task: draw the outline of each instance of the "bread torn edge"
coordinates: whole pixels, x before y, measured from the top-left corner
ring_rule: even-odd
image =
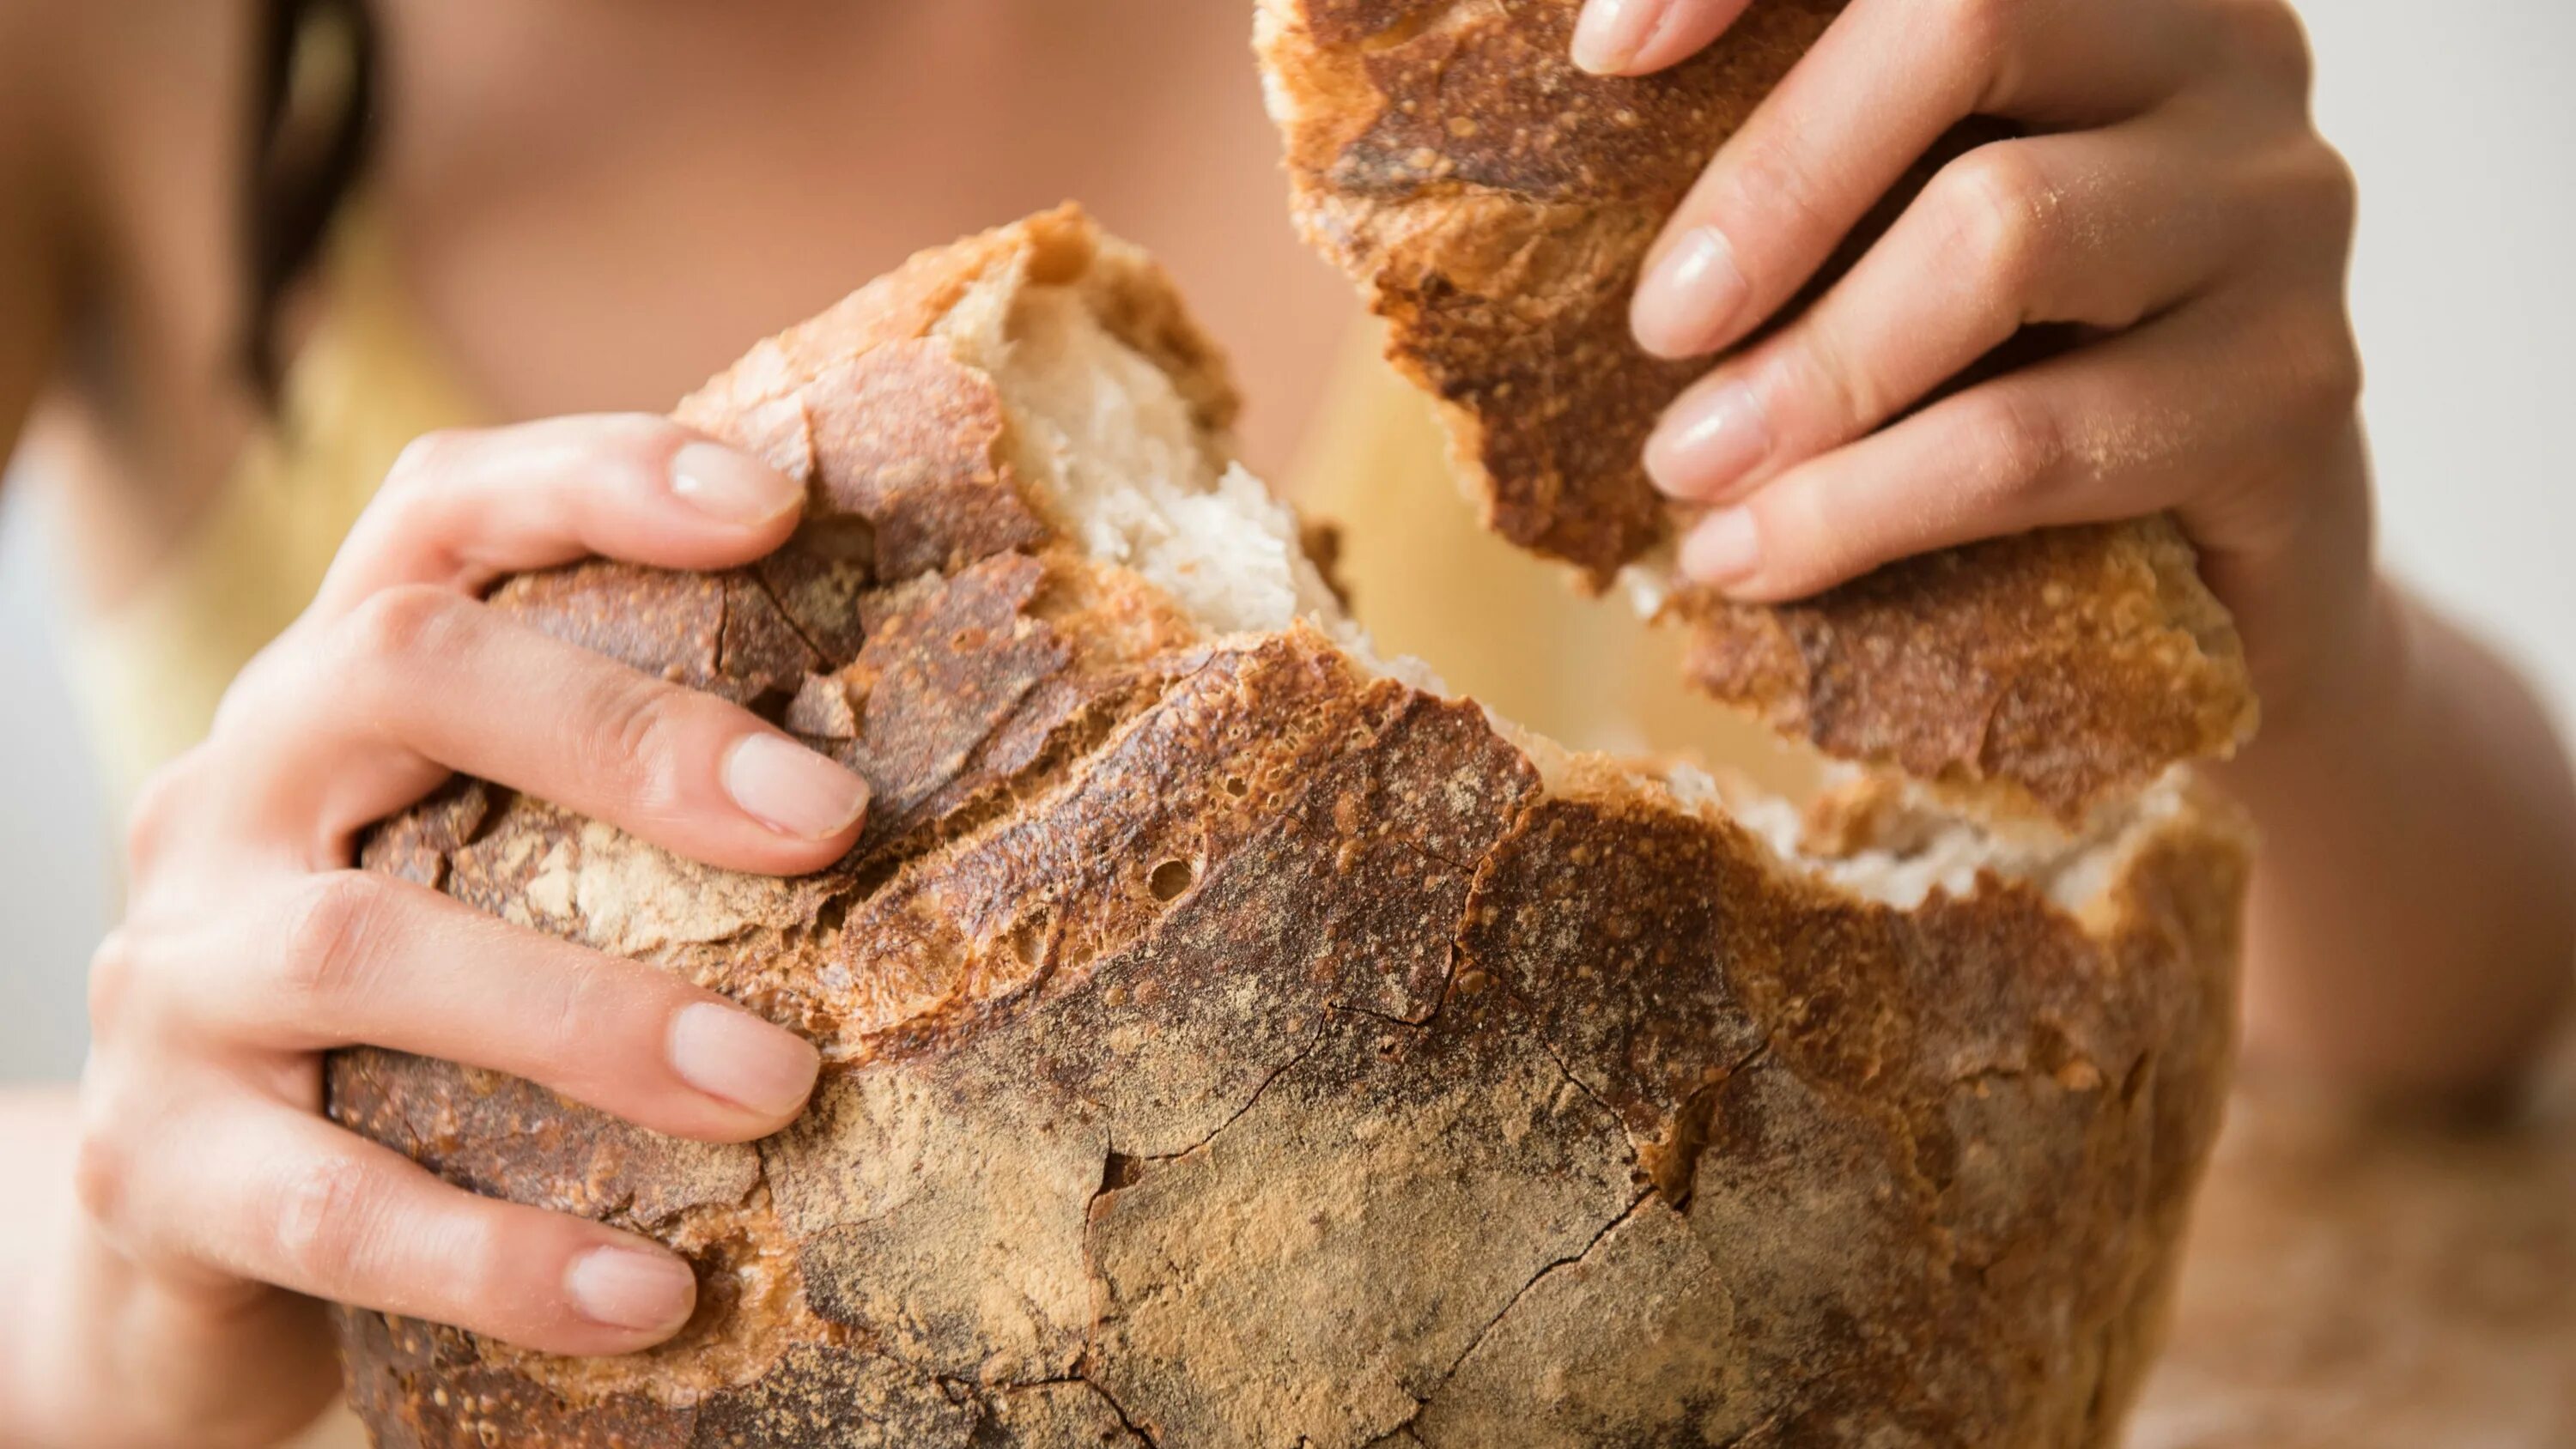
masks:
[[[1205,390],[1121,333],[1119,296],[1168,283],[1144,252],[1099,234],[1087,266],[1064,278],[1022,261],[980,276],[932,329],[962,363],[992,378],[1010,425],[1004,445],[1028,503],[1085,558],[1133,573],[1218,646],[1308,626],[1325,637],[1364,674],[1456,700],[1430,661],[1381,652],[1305,550],[1299,514],[1236,458],[1229,433],[1206,425]],[[1938,894],[1966,901],[1995,886],[2031,886],[2098,940],[2117,927],[2116,894],[2126,864],[2171,829],[2193,826],[2242,835],[2245,825],[2189,764],[2176,764],[2137,795],[2105,802],[2071,825],[2043,811],[1996,811],[1985,796],[1883,765],[1837,759],[1792,736],[1780,742],[1824,783],[1812,800],[1776,792],[1725,766],[1574,750],[1478,704],[1492,728],[1536,766],[1547,795],[1658,807],[1745,832],[1781,870],[1856,902],[1912,912]],[[1651,617],[1665,602],[1646,567],[1625,580],[1639,611]]]
[[[1572,18],[1480,0],[1418,0],[1356,8],[1313,0],[1258,0],[1253,30],[1267,108],[1285,143],[1296,226],[1389,325],[1387,362],[1421,393],[1444,433],[1457,483],[1485,529],[1554,564],[1587,596],[1617,595],[1646,625],[1686,640],[1689,682],[1719,707],[1825,756],[1891,766],[2007,829],[2034,815],[2092,834],[2177,763],[2226,761],[2253,740],[2261,715],[2233,618],[2203,587],[2189,543],[2170,517],[2038,531],[2086,538],[2103,562],[2147,570],[2162,610],[2145,631],[2188,642],[2191,657],[2141,658],[2129,641],[2047,639],[2009,616],[2031,607],[2016,573],[2066,567],[2030,535],[1986,540],[1959,550],[2003,557],[1945,577],[1935,557],[1896,561],[1814,597],[1768,605],[1743,604],[1681,578],[1676,541],[1693,510],[1657,505],[1648,524],[1622,490],[1556,499],[1564,441],[1581,435],[1618,449],[1619,428],[1571,405],[1636,401],[1683,388],[1708,365],[1648,359],[1627,341],[1557,331],[1570,317],[1596,315],[1616,272],[1634,267],[1705,155],[1680,129],[1645,122],[1654,104],[1677,96],[1741,119],[1823,30],[1842,0],[1811,0],[1764,10],[1693,67],[1721,69],[1717,91],[1698,93],[1678,72],[1606,93],[1553,50],[1499,75],[1479,71],[1477,37],[1521,27],[1564,28]],[[1510,354],[1539,375],[1488,377],[1493,343],[1440,335],[1478,312],[1514,318],[1513,332],[1539,334],[1542,352]],[[1918,627],[1951,637],[1922,656],[1947,662],[1987,639],[2011,640],[1992,664],[1887,665],[1879,649],[1913,649]],[[1947,135],[1896,192],[1902,198],[1949,159],[2005,132],[1974,120]],[[1578,369],[1633,364],[1644,369],[1588,396],[1549,371],[1550,361]],[[2104,595],[2102,612],[2075,611],[2094,634],[2140,632]],[[1526,413],[1581,421],[1519,438],[1510,420]],[[1900,591],[1897,619],[1866,602],[1876,583]],[[1896,213],[1885,207],[1855,235],[1867,236]],[[1927,709],[1925,693],[1958,699]]]

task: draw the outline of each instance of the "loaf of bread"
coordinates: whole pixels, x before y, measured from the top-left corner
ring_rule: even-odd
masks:
[[[715,873],[530,797],[465,780],[371,834],[363,859],[531,928],[657,964],[810,1036],[828,1063],[810,1113],[756,1146],[656,1138],[516,1079],[372,1049],[332,1057],[333,1117],[476,1190],[636,1229],[698,1265],[701,1310],[676,1341],[631,1358],[575,1363],[368,1310],[340,1314],[352,1399],[381,1446],[1358,1449],[1362,1446],[2107,1445],[2150,1353],[2184,1215],[2223,1097],[2245,851],[2235,818],[2180,771],[2097,808],[2081,830],[1953,816],[1915,783],[1858,770],[1804,806],[1697,772],[1566,753],[1442,691],[1421,665],[1377,659],[1300,548],[1294,516],[1229,459],[1226,371],[1154,266],[1069,209],[930,253],[751,354],[678,411],[810,483],[812,516],[788,548],[754,568],[703,578],[595,562],[512,580],[494,604],[547,630],[765,711],[867,776],[877,801],[860,845],[831,871],[783,883]]]
[[[2044,812],[2072,824],[2102,802],[2134,793],[2176,760],[2226,756],[2253,730],[2257,711],[2230,618],[2198,581],[2193,552],[2169,520],[2055,531],[1911,560],[1792,608],[1749,608],[1674,582],[1669,561],[1673,517],[1642,471],[1642,445],[1660,414],[1709,364],[1655,359],[1630,339],[1627,306],[1649,246],[1710,159],[1841,10],[1844,0],[1759,0],[1720,43],[1669,73],[1645,79],[1591,77],[1568,60],[1577,0],[1262,0],[1260,38],[1271,108],[1286,135],[1299,224],[1361,284],[1389,325],[1392,360],[1441,402],[1458,464],[1493,528],[1519,545],[1569,563],[1596,588],[1622,582],[1650,610],[1690,631],[1696,684],[1836,756],[1890,762],[1993,809]],[[1978,121],[1956,130],[1845,247],[1818,284],[1833,280],[1940,164],[2002,132]],[[2001,366],[2050,345],[2034,334],[1993,361]]]

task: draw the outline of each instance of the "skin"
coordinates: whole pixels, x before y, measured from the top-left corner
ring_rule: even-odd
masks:
[[[2508,1089],[2562,1021],[2576,977],[2576,796],[2563,747],[2525,680],[2376,569],[2358,356],[2343,298],[2356,203],[2351,175],[2309,119],[2310,55],[2295,13],[2273,0],[1857,0],[1712,165],[1670,223],[1635,299],[1635,332],[1650,350],[1677,357],[1718,353],[1750,335],[1816,274],[1839,239],[1950,126],[1973,113],[2015,120],[2028,133],[1954,161],[1852,271],[1804,314],[1724,363],[1676,404],[1646,451],[1658,487],[1703,511],[1681,549],[1686,571],[1747,601],[1795,599],[1907,554],[2037,527],[2175,512],[2201,552],[2204,575],[2238,618],[2266,714],[2262,737],[2224,773],[2265,835],[2249,922],[2248,1054],[2370,1093],[2476,1100]],[[1596,70],[1644,74],[1687,58],[1742,15],[1746,0],[1591,0],[1578,31],[1577,60]],[[2021,326],[2077,323],[2089,341],[2050,360],[1919,406]]]
[[[1789,598],[1914,549],[2050,522],[2178,509],[2246,629],[2270,725],[2230,778],[2270,837],[2255,899],[2253,1045],[2264,1059],[2358,1089],[2458,1097],[2512,1081],[2565,1005],[2576,811],[2560,748],[2522,680],[2377,575],[2343,276],[2352,184],[2306,120],[2305,46],[2273,0],[1859,0],[1684,206],[1637,308],[1641,340],[1672,354],[1715,352],[1753,331],[1928,140],[1972,109],[2021,118],[2033,135],[1964,159],[1826,302],[1686,397],[1649,456],[1662,485],[1708,509],[1687,562],[1746,598]],[[609,413],[429,439],[405,456],[306,616],[241,677],[207,743],[157,780],[132,823],[133,909],[94,967],[95,1052],[80,1091],[0,1099],[0,1158],[29,1167],[0,1202],[0,1439],[83,1446],[274,1443],[322,1407],[334,1380],[317,1294],[453,1322],[556,1353],[611,1354],[659,1340],[690,1307],[661,1250],[595,1225],[469,1197],[317,1116],[319,1052],[356,1040],[457,1057],[532,1078],[659,1130],[718,1141],[760,1137],[794,1115],[815,1074],[811,1047],[651,971],[520,932],[349,867],[353,832],[461,769],[550,797],[727,867],[793,874],[836,857],[865,805],[857,783],[747,715],[534,636],[474,602],[497,574],[593,553],[694,569],[755,558],[794,526],[787,480],[650,418]],[[913,245],[1079,193],[1166,254],[1245,348],[1253,389],[1298,418],[1349,303],[1285,234],[1235,14],[1218,5],[1064,7],[1014,0],[887,8],[764,0],[775,25],[569,0],[394,5],[402,81],[380,198],[439,343],[505,416],[652,405]],[[192,522],[255,420],[245,398],[215,387],[228,334],[227,117],[244,36],[233,5],[0,0],[0,429],[0,446],[50,386],[45,442],[69,476],[85,584],[101,603],[128,593]],[[1595,0],[1579,54],[1598,69],[1651,71],[1720,35],[1743,0]],[[1920,410],[1909,407],[2017,325],[2088,323],[2086,347]],[[651,306],[651,334],[594,323]]]

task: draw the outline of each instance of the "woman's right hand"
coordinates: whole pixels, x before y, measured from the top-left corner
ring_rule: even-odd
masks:
[[[410,448],[345,546],[309,611],[236,681],[206,742],[152,781],[131,824],[131,911],[96,955],[77,1182],[91,1242],[53,1283],[73,1324],[53,1386],[131,1417],[81,1443],[267,1443],[311,1418],[337,1385],[322,1299],[453,1324],[553,1354],[611,1356],[660,1342],[690,1317],[696,1287],[687,1265],[654,1243],[592,1222],[474,1196],[323,1118],[322,1053],[369,1043],[518,1074],[658,1132],[711,1141],[754,1140],[801,1111],[820,1060],[807,1041],[661,972],[512,927],[424,888],[352,869],[357,834],[461,771],[539,796],[720,868],[785,875],[823,868],[851,847],[868,800],[864,782],[740,708],[643,675],[501,617],[477,596],[501,575],[598,555],[680,570],[728,567],[767,554],[794,530],[804,490],[759,462],[658,419],[602,416],[432,437]]]

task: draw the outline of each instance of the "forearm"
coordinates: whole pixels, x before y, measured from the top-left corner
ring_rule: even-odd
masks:
[[[2256,1065],[2278,1064],[2372,1095],[2469,1100],[2513,1087],[2564,1021],[2576,984],[2576,793],[2564,745],[2525,682],[2484,648],[2392,584],[2377,590],[2369,645],[2350,683],[2274,726],[2230,777],[2265,836],[2249,922],[2248,1055]]]

